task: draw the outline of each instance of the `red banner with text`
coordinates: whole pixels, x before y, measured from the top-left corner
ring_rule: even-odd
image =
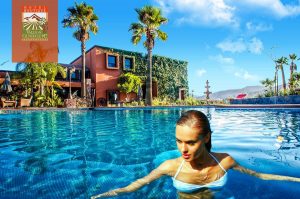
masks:
[[[12,62],[37,62],[39,63],[44,62],[58,62],[58,0],[13,0],[12,3]]]

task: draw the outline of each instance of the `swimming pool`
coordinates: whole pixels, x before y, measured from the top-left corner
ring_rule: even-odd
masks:
[[[126,185],[136,179],[145,175],[162,161],[177,155],[174,135],[175,123],[181,113],[185,108],[165,109],[104,110],[100,111],[44,111],[12,112],[0,115],[0,198],[88,198],[93,195],[115,188]],[[300,110],[294,109],[245,109],[241,110],[229,109],[201,108],[200,110],[207,114],[211,122],[213,145],[212,151],[229,153],[242,165],[260,172],[270,173],[300,177]],[[223,198],[234,196],[234,198],[299,198],[300,192],[300,183],[272,181],[265,181],[233,171],[229,171],[229,180],[224,190],[219,196]],[[136,192],[118,197],[119,198],[176,198],[176,191],[172,186],[171,178],[165,177],[152,183]]]

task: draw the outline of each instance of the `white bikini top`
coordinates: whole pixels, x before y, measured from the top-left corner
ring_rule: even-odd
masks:
[[[181,192],[190,193],[198,190],[202,188],[216,189],[220,189],[221,188],[226,184],[227,180],[227,173],[226,171],[216,158],[210,153],[209,153],[212,158],[217,162],[220,167],[225,173],[222,177],[215,181],[211,182],[207,184],[202,185],[186,183],[182,181],[178,180],[176,180],[176,178],[181,170],[185,161],[186,160],[183,160],[176,173],[172,179],[173,181],[173,185],[177,190]]]

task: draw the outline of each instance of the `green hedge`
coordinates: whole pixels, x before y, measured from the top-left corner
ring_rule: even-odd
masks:
[[[187,68],[188,62],[169,58],[157,55],[153,55],[153,81],[158,81],[158,96],[161,98],[169,98],[173,100],[178,99],[179,91],[180,88],[185,88],[188,92],[188,81]],[[122,50],[113,48],[101,47],[101,48],[105,49],[109,52],[119,53],[120,57],[120,66],[123,66],[123,56],[131,56],[135,58],[135,65],[134,71],[129,71],[139,76],[141,76],[142,80],[145,80],[147,68],[147,54],[144,54],[136,52]]]

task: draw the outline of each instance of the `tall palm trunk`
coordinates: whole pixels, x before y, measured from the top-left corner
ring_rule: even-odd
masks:
[[[292,89],[292,78],[294,71],[294,66],[293,59],[290,66],[290,74],[289,85],[289,89]]]
[[[82,57],[82,72],[81,76],[82,74],[81,83],[81,97],[85,98],[86,96],[86,86],[85,73],[86,69],[85,64],[85,53],[86,49],[85,42],[84,39],[81,43]]]
[[[278,75],[278,68],[276,71],[276,95],[278,96],[279,87],[279,83],[277,82],[279,81],[278,78],[279,80]]]
[[[275,95],[278,96],[278,88],[279,90],[278,85],[278,71],[280,66],[276,63],[278,62],[275,62],[275,80],[274,78],[275,82]]]
[[[148,71],[146,85],[146,105],[152,106],[152,48],[150,48],[152,47],[148,48],[148,56],[147,60],[148,64]]]
[[[44,95],[44,88],[42,82],[42,80],[40,80],[40,94],[41,96]]]
[[[283,85],[284,93],[286,93],[286,84],[284,70],[282,64],[280,68],[281,69],[282,75],[282,81]]]
[[[276,69],[275,74],[274,80],[275,84],[274,89],[275,90],[275,94],[277,97],[277,71]]]
[[[51,97],[53,100],[54,93],[54,89],[52,84],[51,86]]]
[[[26,81],[25,90],[25,96],[27,99],[28,95],[28,83]]]
[[[31,105],[33,105],[35,99],[34,98],[34,90],[33,92],[34,86],[34,78],[33,80],[34,77],[33,76],[34,72],[32,67],[31,65],[31,70],[30,71],[31,75],[30,82],[31,92],[31,96],[32,100],[31,101]]]

